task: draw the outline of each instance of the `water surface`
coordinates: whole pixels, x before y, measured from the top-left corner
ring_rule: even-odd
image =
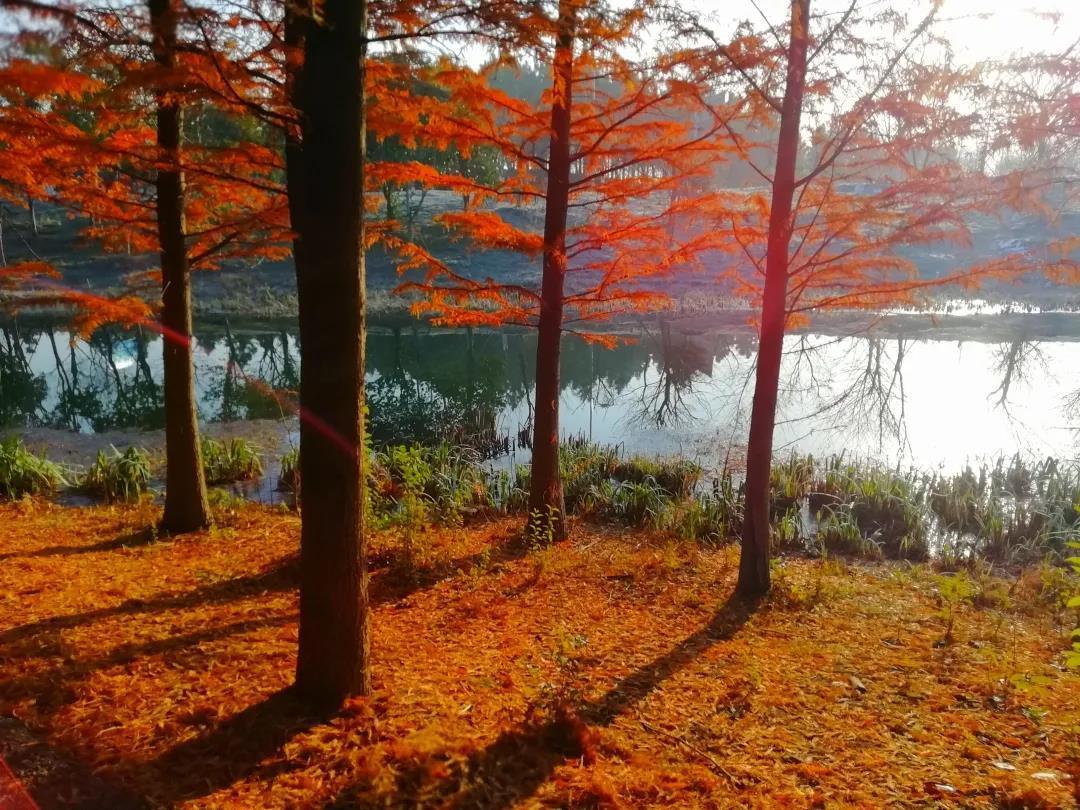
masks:
[[[848,453],[926,469],[962,467],[964,463],[1012,453],[1070,458],[1076,454],[1076,428],[1080,426],[1080,342],[1070,338],[1027,340],[938,339],[922,329],[917,338],[804,334],[787,338],[775,445],[778,452]],[[707,331],[688,334],[675,323],[646,323],[632,341],[609,350],[569,336],[563,343],[562,434],[650,453],[680,453],[712,466],[739,462],[752,394],[755,342],[751,336]],[[536,338],[529,332],[441,330],[408,326],[371,332],[368,351],[372,427],[376,441],[430,440],[456,424],[458,437],[483,435],[485,449],[510,460],[527,461]],[[13,432],[33,427],[92,434],[129,432],[131,443],[139,443],[139,432],[163,426],[160,337],[143,330],[102,329],[89,340],[74,338],[64,328],[8,324],[0,328],[0,427]],[[291,409],[299,383],[299,341],[292,325],[250,324],[243,329],[214,325],[197,328],[195,339],[199,415],[208,422],[281,420],[283,432],[294,428]]]

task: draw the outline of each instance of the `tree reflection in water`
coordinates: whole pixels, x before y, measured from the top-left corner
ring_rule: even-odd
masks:
[[[1015,385],[1027,381],[1035,367],[1047,373],[1049,369],[1040,344],[1025,338],[1019,338],[1013,341],[997,345],[993,352],[995,363],[992,372],[1000,378],[1000,382],[991,395],[995,399],[998,407],[1008,410],[1010,393]]]
[[[16,325],[0,328],[0,426],[4,427],[32,423],[41,417],[43,405],[48,389],[47,383],[43,375],[33,372],[27,355],[33,353],[36,344],[34,340],[25,342]]]
[[[1039,442],[1048,450],[1062,443],[1052,432],[1080,418],[1080,381],[1071,371],[1077,343],[1066,340],[1046,341],[1023,335],[1002,344],[907,337],[793,335],[786,344],[777,451],[796,445],[804,452],[829,453],[844,449],[888,458],[928,456],[935,465],[943,451],[959,459],[995,448]],[[754,363],[754,338],[746,332],[692,331],[685,323],[658,321],[610,349],[568,335],[564,341],[561,387],[568,435],[645,451],[716,455],[743,444]],[[404,323],[368,334],[370,430],[375,444],[446,441],[474,447],[488,457],[526,447],[517,434],[528,434],[536,337],[526,330],[445,330]],[[105,328],[88,340],[72,338],[64,324],[25,325],[0,323],[0,427],[17,428],[33,425],[83,431],[159,428],[162,420],[160,337],[148,330]],[[299,380],[298,342],[289,324],[203,325],[196,330],[197,386],[201,416],[211,420],[279,419],[293,415]]]
[[[777,420],[778,426],[799,423],[822,425],[853,438],[875,437],[880,450],[894,443],[902,451],[910,449],[906,419],[906,392],[904,384],[903,367],[910,341],[902,337],[892,339],[865,337],[850,343],[842,364],[834,351],[826,352],[828,368],[821,368],[817,360],[836,340],[814,343],[805,336],[799,338],[794,347],[784,352],[792,365],[788,380],[781,393],[782,405],[814,399],[820,404],[815,408],[807,408],[795,417]]]
[[[661,319],[657,331],[649,333],[648,342],[653,351],[642,368],[642,380],[636,412],[632,414],[631,421],[640,426],[652,426],[658,428],[679,428],[702,418],[708,413],[708,395],[700,389],[712,376],[719,349],[721,354],[730,351],[730,346],[723,346],[721,337],[682,333],[674,329],[669,321]]]

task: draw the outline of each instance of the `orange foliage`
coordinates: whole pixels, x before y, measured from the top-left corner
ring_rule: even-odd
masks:
[[[20,204],[28,197],[53,202],[84,222],[83,234],[114,252],[154,253],[158,251],[153,182],[156,171],[172,164],[157,152],[152,105],[146,101],[154,90],[180,94],[192,115],[240,119],[248,109],[234,99],[228,104],[221,86],[229,80],[216,69],[216,56],[188,48],[176,74],[166,75],[133,42],[148,36],[139,8],[122,11],[85,11],[59,18],[65,24],[57,42],[32,58],[13,59],[0,67],[0,140],[6,155],[0,167],[0,189]],[[288,220],[279,179],[282,161],[276,149],[243,139],[232,142],[195,135],[183,146],[181,168],[186,174],[188,253],[192,268],[209,268],[231,259],[283,258],[288,255]],[[27,300],[36,304],[55,294],[55,303],[90,304],[98,309],[81,319],[86,326],[133,314],[130,300],[110,303],[50,285],[30,288]]]
[[[707,183],[715,166],[738,152],[725,133],[734,121],[755,114],[744,104],[721,102],[704,83],[679,78],[695,67],[682,57],[665,57],[648,64],[627,59],[620,47],[647,22],[640,9],[608,15],[581,10],[578,30],[570,115],[571,167],[567,261],[566,323],[584,325],[619,312],[669,307],[662,279],[699,269],[698,259],[704,251],[732,249],[714,238],[711,227],[700,215],[701,196],[693,191]],[[419,118],[399,118],[405,129],[384,132],[442,148],[452,145],[465,154],[479,147],[498,148],[507,169],[499,182],[485,186],[430,171],[410,175],[404,166],[398,175],[427,186],[467,192],[477,204],[517,204],[540,215],[546,202],[547,153],[554,88],[548,88],[538,109],[495,88],[489,80],[494,71],[507,65],[503,59],[478,72],[448,62],[437,65],[427,80],[442,90],[413,101]],[[399,269],[404,273],[421,269],[424,275],[408,279],[399,289],[422,295],[414,310],[447,324],[535,323],[540,301],[534,289],[471,276],[467,270],[452,270],[418,247],[408,248]],[[511,222],[500,211],[490,208],[440,215],[436,220],[478,249],[507,249],[534,257],[552,249],[538,232]],[[535,48],[541,62],[548,61],[556,23],[536,5]],[[381,98],[373,106],[373,118],[380,120]],[[375,174],[389,173],[389,167],[375,167]]]

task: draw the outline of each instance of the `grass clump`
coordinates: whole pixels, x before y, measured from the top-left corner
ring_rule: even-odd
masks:
[[[227,441],[204,438],[201,445],[204,471],[207,485],[219,485],[256,479],[262,475],[263,469],[260,457],[254,446],[243,438],[234,438]]]
[[[805,505],[816,520],[816,528],[809,540],[819,551],[839,554],[916,560],[928,558],[930,529],[925,503],[925,485],[913,474],[904,474],[870,463],[852,461],[839,454],[817,461],[814,457],[792,454],[789,459],[774,465],[771,479],[774,534],[783,544],[797,545],[798,538],[793,519]]]
[[[929,555],[929,528],[927,524],[923,489],[913,475],[904,475],[883,469],[868,467],[856,481],[848,497],[852,517],[864,537],[875,544],[887,558],[924,561]]]
[[[770,476],[771,510],[773,517],[782,516],[792,508],[797,507],[810,492],[813,480],[815,465],[813,456],[793,453],[785,460],[773,461]]]
[[[946,556],[955,561],[982,559],[1008,565],[1032,564],[1047,557],[1061,561],[1066,555],[1067,544],[1080,536],[1080,473],[1074,468],[1063,468],[1053,459],[1029,465],[1017,455],[1007,462],[1000,458],[993,466],[983,465],[977,473],[969,467],[954,476],[936,476],[930,480],[929,506],[944,536]]]
[[[565,504],[568,513],[617,522],[633,526],[657,525],[663,522],[663,513],[673,504],[691,499],[703,475],[701,466],[689,460],[676,458],[648,458],[641,456],[623,456],[617,448],[584,441],[570,441],[561,445],[559,457]],[[499,486],[505,488],[505,497],[500,499],[510,511],[525,509],[531,478],[528,466],[520,466]]]
[[[81,490],[110,502],[122,501],[129,502],[138,500],[149,488],[151,477],[150,463],[147,454],[139,448],[131,446],[122,453],[111,446],[111,454],[103,450],[99,451],[94,462],[83,475],[79,483]]]
[[[28,495],[47,494],[55,492],[64,482],[64,476],[60,467],[43,456],[36,455],[26,448],[22,441],[16,437],[7,437],[0,441],[0,495],[14,499]]]
[[[281,492],[289,492],[297,496],[300,491],[300,481],[299,448],[292,448],[281,458],[277,488]]]
[[[648,458],[636,455],[623,457],[616,448],[583,442],[566,445],[560,451],[560,467],[568,512],[611,516],[628,525],[642,526],[650,516],[655,521],[668,503],[689,498],[694,492],[703,474],[701,466],[683,458]]]
[[[376,517],[391,522],[407,515],[410,520],[431,518],[442,524],[457,524],[473,514],[495,507],[497,490],[493,487],[491,477],[482,466],[479,453],[469,448],[441,444],[434,447],[412,446],[393,446],[374,454],[369,469],[369,486],[371,505]]]
[[[850,505],[840,505],[835,507],[826,507],[823,511],[818,513],[818,522],[815,540],[821,554],[835,554],[855,556],[877,556],[879,552],[878,546],[866,538],[852,513]]]
[[[708,492],[669,505],[661,519],[659,527],[684,540],[700,542],[710,545],[718,545],[738,536],[742,530],[744,511],[744,498],[740,487],[734,481],[732,473],[725,469],[720,475],[713,479]]]
[[[632,527],[658,526],[669,505],[674,501],[672,495],[650,476],[638,481],[619,481],[615,479],[605,479],[593,486],[578,505],[578,511],[583,515]]]

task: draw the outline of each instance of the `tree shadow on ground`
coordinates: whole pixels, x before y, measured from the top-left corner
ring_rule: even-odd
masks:
[[[146,766],[155,783],[163,788],[153,799],[167,807],[205,796],[253,774],[275,768],[263,764],[265,760],[279,753],[289,740],[318,724],[331,719],[333,715],[316,711],[289,686],[239,712],[193,739],[176,745]]]
[[[63,616],[55,616],[0,631],[0,645],[8,645],[45,632],[71,629],[110,617],[141,614],[226,603],[262,593],[278,593],[298,587],[298,555],[293,554],[280,559],[263,571],[217,582],[189,591],[164,594],[147,599],[133,598],[116,605]],[[392,554],[379,567],[382,571],[371,580],[370,599],[373,606],[397,601],[462,572],[470,570],[482,562],[496,566],[525,556],[530,552],[526,545],[516,542],[504,542],[494,547],[494,555],[490,551],[480,552],[455,559],[445,564],[413,570],[407,577],[396,572]],[[99,550],[117,550],[131,544],[131,538],[142,537],[142,532],[103,542],[94,546]]]
[[[755,612],[758,604],[745,602],[732,596],[704,627],[684,639],[668,652],[624,677],[599,699],[574,708],[573,713],[557,713],[554,718],[538,723],[528,723],[504,733],[461,765],[452,767],[450,775],[435,783],[431,781],[429,763],[423,763],[402,772],[397,779],[395,796],[378,798],[386,806],[433,806],[492,810],[509,807],[532,796],[552,775],[559,766],[571,759],[589,756],[586,726],[608,726],[714,645],[732,638]],[[372,787],[370,783],[357,783],[337,796],[330,806],[338,808],[365,806]]]
[[[26,810],[74,810],[150,810],[149,806],[139,797],[93,772],[90,768],[72,758],[69,754],[50,745],[16,719],[0,717],[0,758],[6,762],[33,802]],[[3,784],[0,784],[0,807],[8,808],[4,801]],[[11,805],[12,810],[20,805],[16,802]]]
[[[157,777],[152,781],[167,787],[156,799],[168,805],[200,798],[242,779],[256,775],[263,779],[269,779],[296,766],[274,758],[292,738],[318,724],[332,719],[334,714],[316,713],[290,690],[285,690],[244,710],[192,741],[174,747],[146,766]],[[469,570],[482,561],[495,565],[525,556],[529,549],[516,541],[497,545],[492,551],[463,556],[438,567],[414,572],[408,577],[392,575],[392,565],[371,583],[370,598],[373,606],[399,600],[461,572]]]
[[[112,618],[139,616],[203,608],[290,590],[298,585],[297,559],[291,555],[263,572],[233,578],[184,592],[164,594],[146,599],[129,599],[117,605],[28,623],[0,633],[0,659],[53,658],[45,668],[0,684],[0,696],[11,702],[34,697],[38,710],[50,714],[78,699],[78,684],[99,670],[129,664],[143,657],[168,653],[170,666],[203,667],[206,654],[198,650],[199,645],[267,627],[281,626],[296,622],[295,611],[253,617],[184,634],[123,644],[105,653],[84,658],[71,658],[61,639],[64,631]],[[180,744],[145,766],[160,775],[154,781],[164,786],[169,805],[211,793],[256,771],[267,777],[288,764],[262,764],[294,736],[328,717],[314,714],[287,689],[259,702],[205,731],[191,742]],[[370,597],[373,606],[397,601],[483,563],[495,571],[500,564],[527,556],[529,549],[521,543],[505,542],[490,549],[402,575],[389,561],[371,582]],[[102,550],[118,549],[126,545],[127,536],[95,545]],[[184,663],[189,653],[197,659]]]
[[[111,617],[154,613],[167,610],[190,608],[225,603],[266,592],[282,592],[296,587],[298,582],[298,558],[293,555],[277,561],[273,566],[258,573],[231,578],[189,591],[164,594],[147,599],[131,598],[117,605],[61,616],[56,616],[14,627],[0,633],[0,645],[8,645],[43,633],[70,629]]]
[[[11,702],[33,697],[38,708],[47,711],[54,710],[77,699],[75,686],[97,671],[131,663],[142,657],[174,653],[169,660],[171,666],[183,665],[183,652],[190,650],[195,655],[205,658],[197,649],[199,645],[221,640],[228,637],[270,627],[280,627],[297,621],[294,612],[246,619],[185,634],[121,645],[100,656],[85,658],[72,658],[63,654],[63,649],[39,639],[33,650],[23,653],[22,657],[58,658],[60,663],[44,670],[8,680],[0,684],[0,696]],[[0,652],[5,656],[11,655],[13,651],[4,648]]]
[[[0,562],[10,559],[20,558],[24,559],[39,558],[55,556],[73,556],[91,553],[114,551],[123,548],[133,548],[151,545],[159,538],[157,534],[151,527],[147,527],[115,538],[84,546],[56,545],[23,552],[9,552],[0,554]]]
[[[518,538],[512,537],[478,552],[433,565],[416,568],[409,566],[404,551],[396,549],[379,556],[369,587],[369,599],[373,606],[401,601],[415,593],[423,591],[459,574],[471,571],[482,565],[490,573],[497,572],[501,565],[526,557],[531,551],[529,545]]]

